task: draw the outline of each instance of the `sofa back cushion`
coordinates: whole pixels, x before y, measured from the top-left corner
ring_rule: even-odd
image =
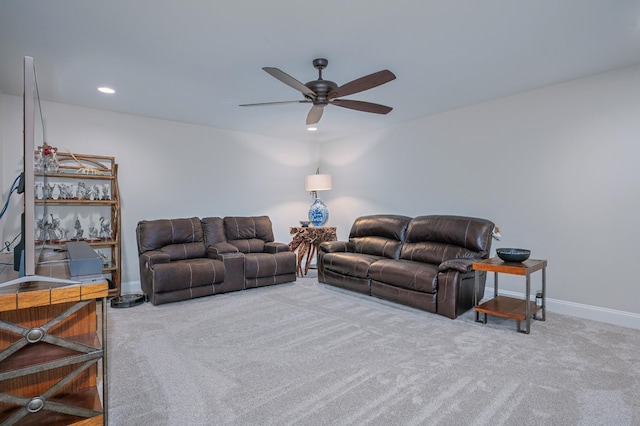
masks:
[[[411,220],[407,229],[405,242],[403,246],[400,258],[434,264],[439,264],[445,260],[461,258],[487,258],[489,254],[491,245],[491,236],[495,225],[489,220],[470,217],[439,215],[417,217]]]
[[[223,219],[225,234],[228,242],[238,248],[239,252],[248,253],[264,252],[264,243],[275,241],[272,228],[272,222],[268,216],[255,216],[253,217],[226,217]]]
[[[206,217],[201,220],[204,238],[205,246],[209,247],[219,243],[227,242],[224,225],[223,219],[219,217]]]
[[[172,261],[193,258],[206,257],[206,253],[203,238],[203,232],[200,219],[196,217],[191,218],[144,220],[139,222],[136,229],[136,233],[138,249],[139,254],[153,250],[161,251],[167,253],[170,257]]]
[[[397,259],[400,253],[401,246],[405,239],[406,230],[411,218],[399,215],[371,215],[359,217],[355,220],[350,231],[349,238],[352,252],[386,257],[393,259]]]

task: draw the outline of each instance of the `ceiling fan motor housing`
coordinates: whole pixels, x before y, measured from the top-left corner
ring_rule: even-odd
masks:
[[[314,101],[314,105],[319,106],[323,106],[328,104],[329,102],[327,97],[329,93],[339,87],[336,83],[332,81],[319,79],[306,83],[305,86],[312,90],[317,95],[315,99],[311,97],[305,95],[306,98]]]

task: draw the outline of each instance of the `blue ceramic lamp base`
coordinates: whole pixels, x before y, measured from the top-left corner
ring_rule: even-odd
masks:
[[[328,209],[321,199],[316,198],[314,202],[311,206],[309,210],[308,217],[311,222],[315,227],[319,227],[326,223],[328,219],[329,214]]]

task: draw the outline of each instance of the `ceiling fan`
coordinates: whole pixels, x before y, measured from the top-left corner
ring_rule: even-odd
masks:
[[[304,95],[305,100],[243,104],[239,106],[258,106],[294,103],[309,103],[314,104],[307,115],[306,124],[311,125],[318,123],[322,116],[324,107],[328,105],[334,105],[360,111],[381,114],[387,114],[393,109],[387,106],[368,102],[338,98],[361,92],[394,80],[396,76],[389,70],[382,70],[357,79],[340,86],[333,82],[322,78],[322,70],[328,66],[328,59],[313,59],[313,66],[318,69],[319,75],[318,79],[304,84],[279,69],[271,67],[263,67],[263,70],[282,82],[299,91]]]

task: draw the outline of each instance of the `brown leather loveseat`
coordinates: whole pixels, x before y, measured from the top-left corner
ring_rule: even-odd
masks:
[[[491,221],[477,218],[441,215],[422,216],[414,218],[397,215],[373,215],[357,218],[352,226],[348,241],[337,241],[321,243],[318,255],[318,273],[319,281],[410,306],[454,319],[471,308],[474,300],[474,273],[471,263],[489,256],[494,225]],[[484,293],[486,274],[481,272],[478,293],[479,301]]]
[[[296,256],[285,243],[275,242],[270,219],[266,216],[250,217],[219,217],[146,220],[138,222],[136,233],[142,290],[154,305],[221,293],[288,282],[296,281]]]

